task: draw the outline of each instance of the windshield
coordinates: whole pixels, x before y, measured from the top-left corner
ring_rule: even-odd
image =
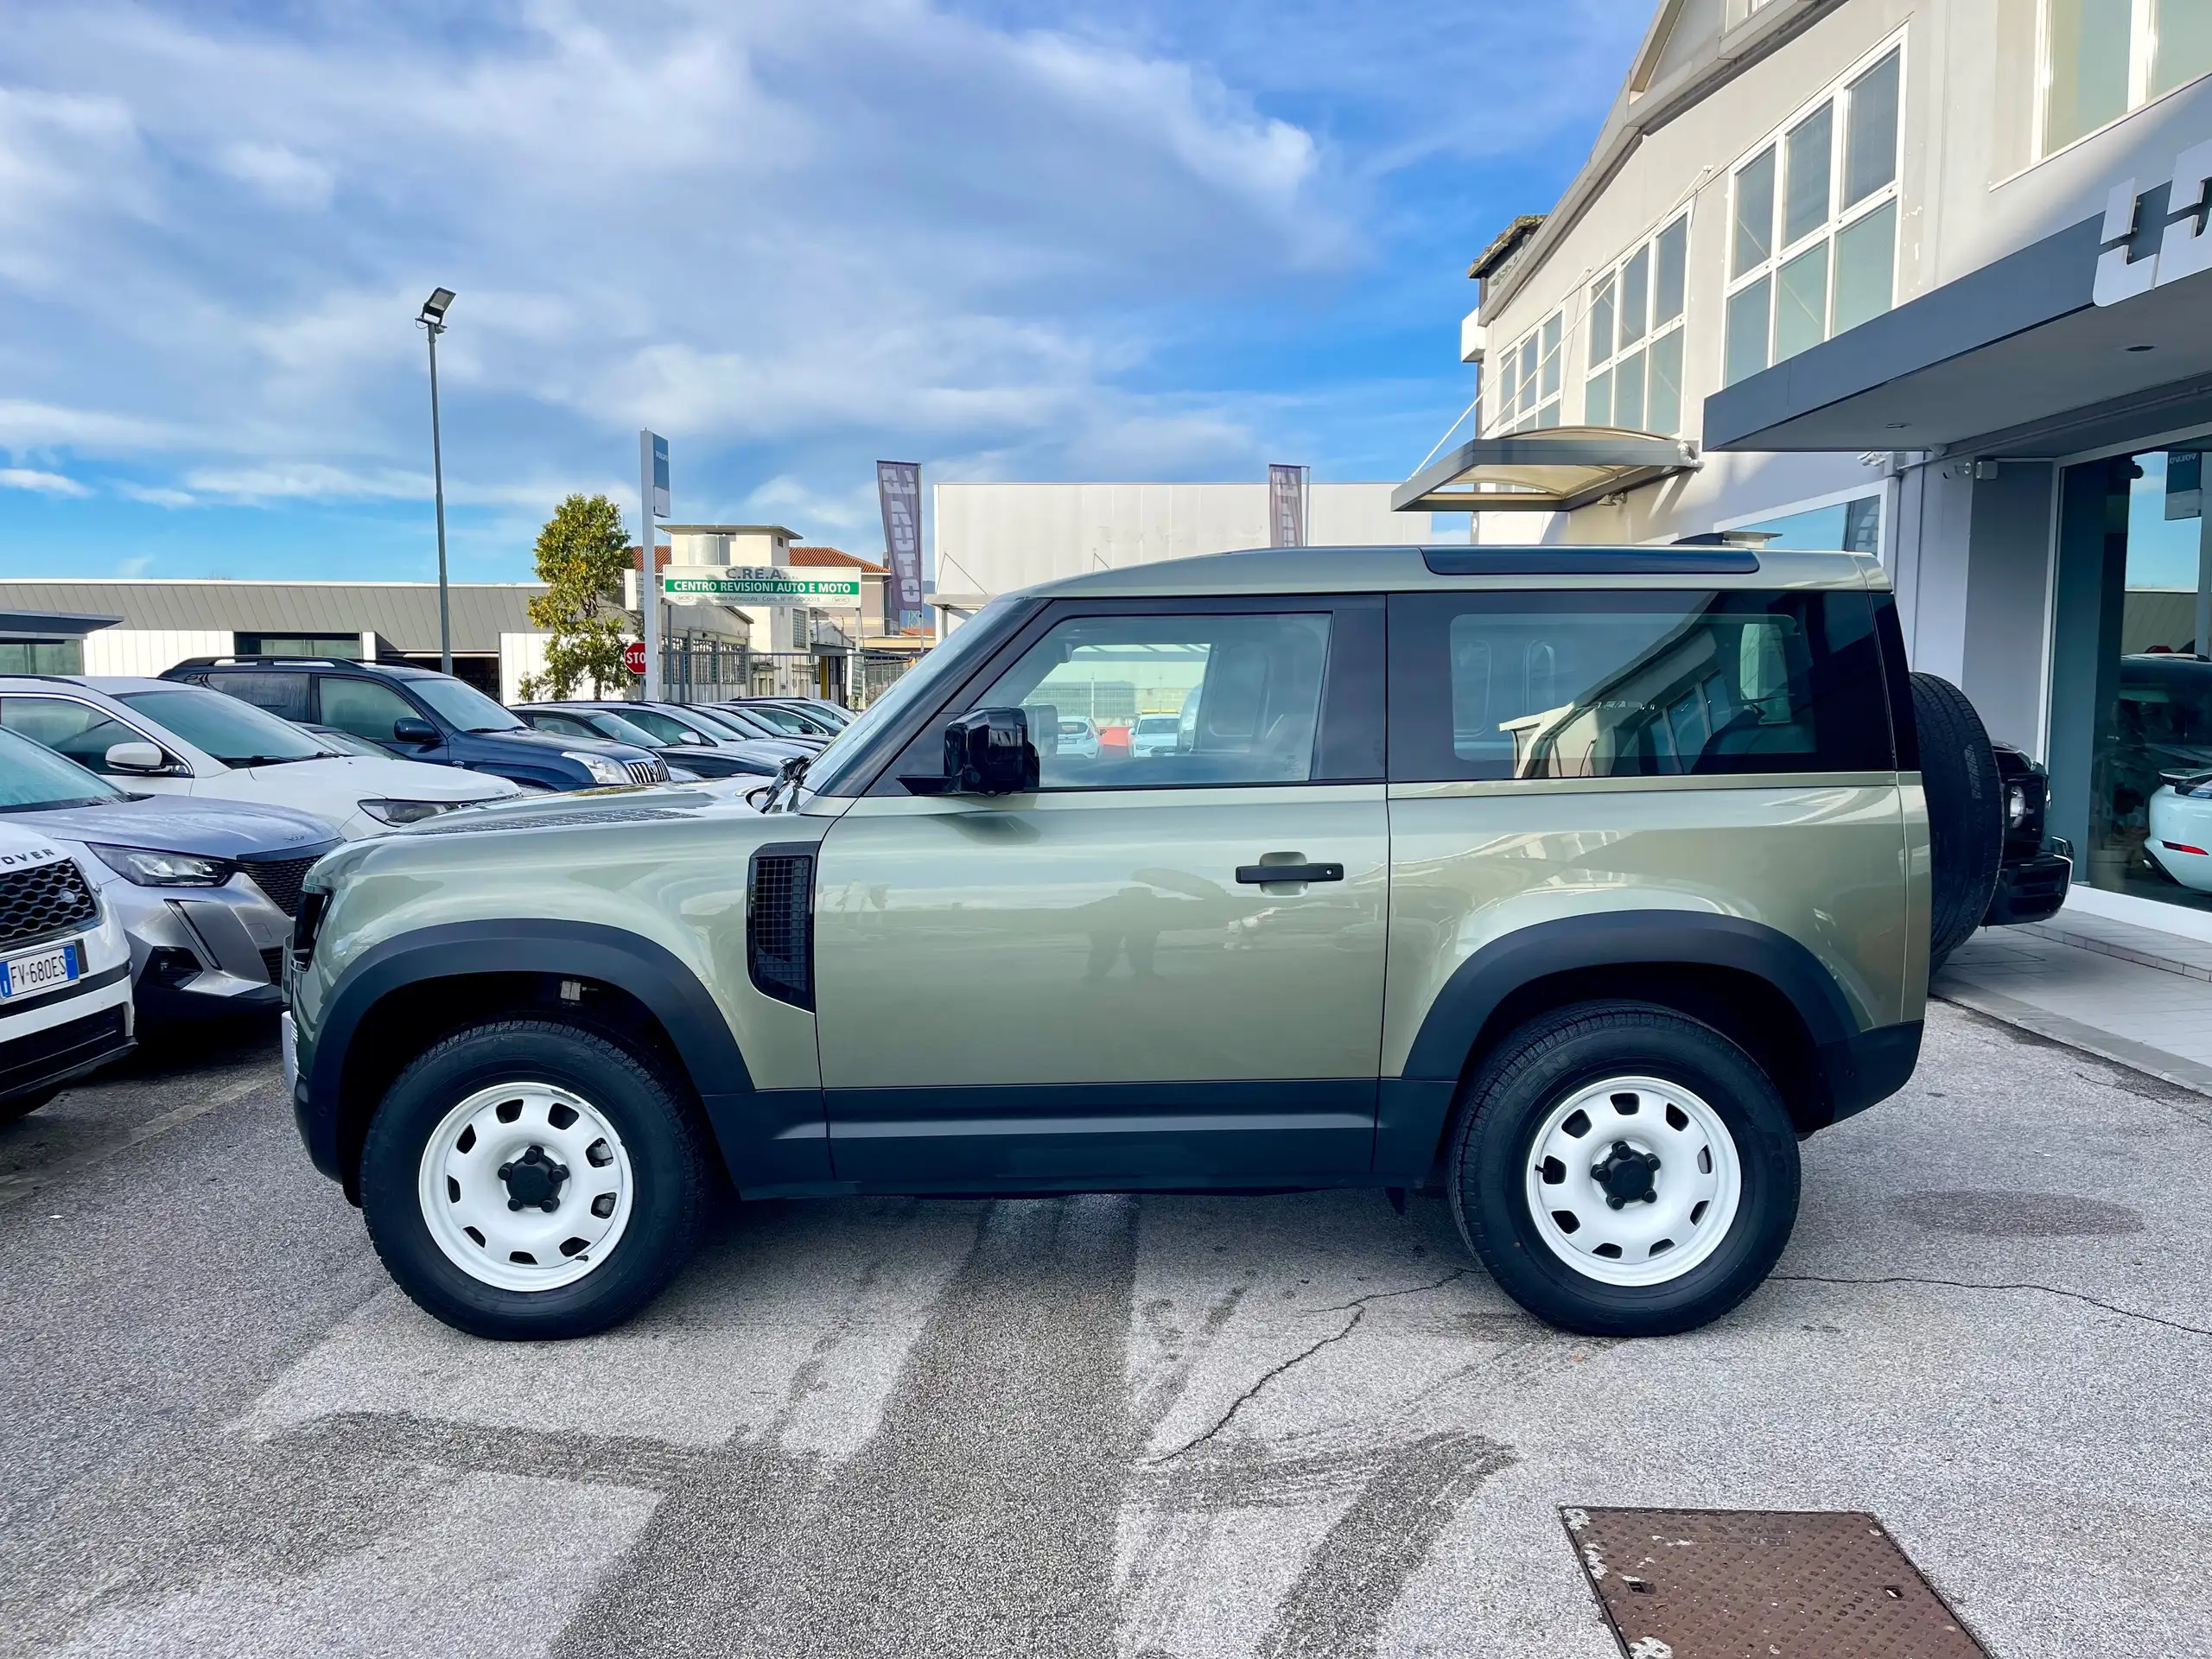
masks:
[[[748,740],[766,737],[780,738],[791,735],[779,728],[754,716],[747,709],[717,707],[702,712],[726,730]]]
[[[609,741],[627,743],[651,752],[660,746],[660,741],[632,721],[620,715],[594,711],[587,721],[599,735]]]
[[[117,699],[152,722],[228,766],[239,766],[315,759],[334,753],[322,741],[295,725],[249,703],[219,692],[194,687],[119,693]]]
[[[789,733],[800,734],[810,732],[813,728],[795,711],[772,706],[754,704],[748,706],[747,712],[754,719],[765,721]]]
[[[458,678],[439,677],[409,678],[408,689],[455,728],[464,732],[488,732],[522,729],[524,722],[491,699]]]
[[[14,732],[0,729],[0,810],[40,810],[108,804],[130,798],[126,794],[73,762]]]
[[[690,716],[722,736],[747,741],[756,741],[764,734],[736,718],[732,711],[718,708],[696,708],[689,711]]]
[[[945,683],[971,671],[1004,639],[1013,619],[1021,613],[1015,601],[1003,597],[994,600],[952,632],[947,640],[927,652],[833,741],[809,766],[804,786],[811,792],[836,794],[874,755],[877,735],[893,730],[912,705],[938,695]]]
[[[658,709],[630,709],[620,717],[650,734],[649,747],[721,741],[719,734],[697,731],[690,722]]]

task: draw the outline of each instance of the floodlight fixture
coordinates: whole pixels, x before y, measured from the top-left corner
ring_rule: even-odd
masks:
[[[454,291],[443,287],[435,288],[423,305],[418,321],[434,327],[442,327],[446,312],[456,296]]]

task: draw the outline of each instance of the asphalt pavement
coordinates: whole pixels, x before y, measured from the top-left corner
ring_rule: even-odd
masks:
[[[671,1293],[623,1331],[569,1345],[494,1345],[437,1326],[389,1287],[353,1211],[300,1154],[265,1028],[153,1052],[0,1134],[0,1654],[1512,1655],[1595,1659],[1617,1653],[1559,1520],[1561,1505],[1872,1510],[1992,1652],[2007,1659],[2196,1651],[2212,1622],[2201,1563],[2212,1557],[2212,1258],[2203,1241],[2212,1099],[1940,1005],[1918,1078],[1903,1096],[1808,1143],[1803,1218],[1777,1276],[1728,1319],[1688,1337],[1628,1344],[1565,1337],[1528,1319],[1471,1264],[1440,1202],[1414,1197],[1402,1218],[1376,1193],[1000,1202],[828,1201],[748,1206],[728,1218]]]

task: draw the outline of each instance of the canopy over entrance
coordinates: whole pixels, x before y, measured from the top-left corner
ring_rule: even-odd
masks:
[[[1392,509],[1410,512],[1565,512],[1701,465],[1694,442],[1618,428],[1559,427],[1472,441],[1461,445],[1393,491]]]

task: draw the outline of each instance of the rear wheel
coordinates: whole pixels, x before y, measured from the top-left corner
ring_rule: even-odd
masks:
[[[1470,1085],[1447,1164],[1450,1194],[1465,1239],[1505,1291],[1535,1316],[1569,1331],[1607,1336],[1653,1336],[1693,1329],[1726,1313],[1765,1278],[1789,1239],[1798,1206],[1799,1166],[1795,1128],[1772,1083],[1746,1053],[1713,1028],[1669,1010],[1637,1003],[1591,1003],[1544,1015],[1507,1038]]]
[[[550,1021],[505,1020],[466,1029],[442,1041],[407,1067],[376,1110],[364,1149],[360,1195],[372,1239],[395,1280],[424,1310],[456,1328],[493,1338],[561,1338],[592,1333],[626,1319],[663,1288],[689,1255],[702,1224],[710,1179],[705,1135],[670,1083],[638,1056],[594,1033]]]
[[[2005,792],[1991,741],[1976,709],[1959,688],[1931,674],[1915,672],[1910,677],[1932,852],[1930,974],[1979,927],[1988,910],[2000,871],[2005,823]]]

